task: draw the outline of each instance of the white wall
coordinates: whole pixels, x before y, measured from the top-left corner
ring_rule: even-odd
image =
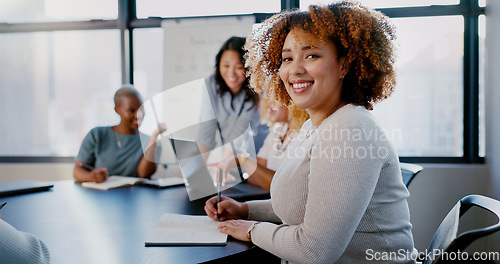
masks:
[[[470,194],[479,194],[491,197],[490,178],[489,168],[485,165],[437,165],[423,164],[424,169],[412,182],[409,187],[410,194],[409,203],[415,243],[416,248],[421,252],[428,248],[435,232],[441,222],[452,207],[463,197]],[[466,225],[475,228],[482,227],[490,224],[489,219],[472,211],[467,220]],[[475,249],[486,250],[499,249],[492,243],[491,239],[479,241],[473,245]]]
[[[46,181],[63,180],[72,179],[73,163],[54,163],[56,164],[48,163],[0,163],[0,182],[19,180],[33,180]]]
[[[490,167],[490,171],[492,176],[492,185],[494,189],[495,197],[500,199],[500,119],[499,115],[500,109],[500,49],[500,1],[488,1],[487,12],[486,10],[487,37],[486,41],[487,49],[487,65],[486,84],[487,88],[486,92],[487,108],[486,127],[487,135],[486,140],[487,144],[487,163]]]
[[[490,169],[493,197],[500,200],[500,119],[499,115],[500,109],[500,61],[500,1],[488,1],[488,5],[486,11],[486,30],[487,34],[486,45],[487,70],[486,75],[486,125],[486,162]],[[496,238],[497,251],[500,247],[500,238]]]
[[[486,152],[486,165],[424,165],[424,170],[411,184],[409,188],[411,196],[409,200],[415,245],[420,250],[425,250],[428,246],[436,229],[446,214],[459,199],[469,194],[482,194],[500,200],[500,118],[498,114],[500,110],[500,32],[500,1],[488,1],[486,12],[486,28],[487,32],[486,47]],[[470,247],[477,250],[499,251],[500,245],[500,233],[486,239],[482,239]],[[496,219],[474,213],[472,217],[467,218],[468,222],[464,224],[475,228],[495,223]]]
[[[459,199],[469,194],[482,194],[500,200],[500,115],[500,54],[500,1],[488,1],[486,12],[486,129],[486,165],[432,165],[424,164],[424,170],[411,184],[409,188],[411,196],[409,200],[415,245],[421,251],[427,248],[437,227],[448,212]],[[470,247],[475,250],[485,250],[497,252],[500,247],[500,234],[496,234],[485,239],[481,239]],[[464,225],[477,228],[496,223],[498,219],[481,215],[474,211],[472,217],[468,216]]]

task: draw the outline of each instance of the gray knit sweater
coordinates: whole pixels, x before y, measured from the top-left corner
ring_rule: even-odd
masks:
[[[328,118],[315,130],[309,119],[303,126],[297,141],[290,147],[294,148],[274,176],[271,187],[271,200],[248,202],[250,220],[269,221],[258,224],[252,231],[252,242],[258,246],[281,258],[283,263],[372,263],[379,259],[383,263],[415,263],[409,255],[414,249],[407,198],[409,194],[402,181],[397,154],[370,112],[363,107],[346,105]],[[269,222],[281,222],[284,224],[275,224]]]
[[[0,218],[0,264],[25,264],[29,263],[44,264],[50,262],[49,251],[43,242],[32,234],[18,231],[12,226]]]

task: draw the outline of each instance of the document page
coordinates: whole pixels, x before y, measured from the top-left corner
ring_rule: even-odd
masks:
[[[80,185],[84,186],[82,187],[104,190],[126,186],[133,185],[139,181],[143,180],[141,178],[122,176],[113,175],[115,176],[110,176],[107,180],[101,183],[89,182],[84,182]]]
[[[225,245],[227,242],[227,235],[219,232],[217,229],[219,222],[214,221],[206,216],[197,216],[165,213],[158,222],[157,228],[149,235],[145,242],[146,246],[163,245]]]

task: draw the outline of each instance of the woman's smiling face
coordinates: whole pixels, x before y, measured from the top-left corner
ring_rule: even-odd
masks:
[[[241,89],[246,79],[245,71],[244,66],[239,56],[238,52],[231,50],[227,50],[223,52],[220,61],[220,65],[219,70],[222,77],[225,82],[229,88],[232,94],[237,94]]]
[[[307,109],[311,116],[317,112],[321,113],[330,111],[333,107],[340,99],[342,88],[342,78],[344,71],[341,66],[343,62],[343,58],[339,59],[337,54],[336,47],[331,43],[322,43],[313,36],[303,30],[295,28],[291,30],[285,40],[282,50],[282,64],[280,68],[279,74],[287,90],[295,105],[301,108]]]

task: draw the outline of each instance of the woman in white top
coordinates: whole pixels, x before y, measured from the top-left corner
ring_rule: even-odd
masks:
[[[250,156],[246,153],[240,155],[240,164],[247,173],[251,174],[247,181],[251,184],[262,187],[263,189],[270,190],[271,181],[276,171],[281,164],[288,156],[289,147],[298,134],[299,129],[309,117],[306,111],[290,105],[290,109],[274,101],[270,100],[267,97],[262,100],[261,107],[261,116],[263,120],[267,120],[271,125],[269,133],[264,141],[263,145],[257,154],[257,159],[247,158],[242,158]],[[229,157],[218,165],[222,168],[225,176],[227,177],[227,172],[236,166],[234,157]]]
[[[266,20],[247,42],[248,57],[247,65],[252,72],[251,83],[253,87],[266,87],[274,98],[286,105],[293,104],[308,111],[310,118],[302,127],[292,149],[292,155],[284,161],[274,176],[271,185],[271,199],[241,203],[225,197],[216,206],[217,198],[208,199],[205,208],[208,216],[215,220],[218,212],[222,221],[218,230],[240,240],[249,241],[282,259],[282,263],[372,263],[376,255],[385,263],[413,263],[413,242],[407,198],[409,194],[402,181],[398,156],[384,132],[370,112],[374,104],[388,97],[395,87],[394,53],[394,30],[388,18],[381,13],[355,3],[344,1],[325,6],[313,5],[306,11],[285,11]]]

